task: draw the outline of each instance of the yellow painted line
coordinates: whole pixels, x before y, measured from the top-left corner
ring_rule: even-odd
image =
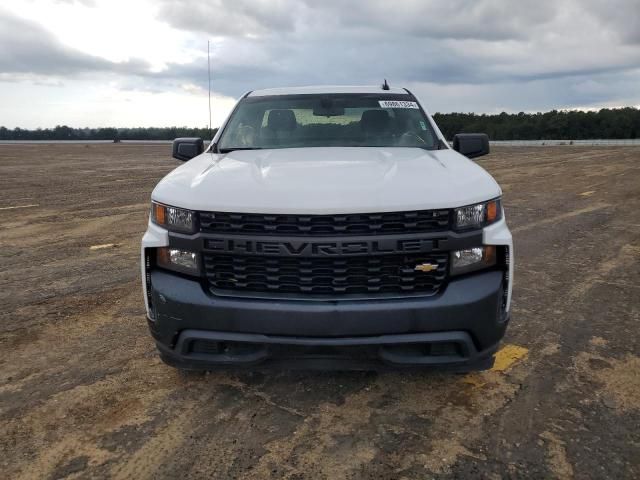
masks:
[[[117,244],[109,243],[108,244],[104,244],[96,245],[90,247],[90,250],[98,250],[110,248],[114,248],[118,246]]]
[[[525,357],[528,353],[528,349],[517,345],[507,344],[496,353],[494,365],[491,370],[492,371],[502,372],[507,370],[517,362]]]
[[[578,195],[582,196],[589,196],[595,193],[597,191],[585,191],[587,192],[583,192]]]
[[[474,389],[480,388],[486,385],[486,381],[484,377],[480,374],[476,372],[467,374],[463,377],[462,382],[470,386]]]
[[[27,205],[14,206],[4,207],[0,207],[0,210],[4,210],[17,209],[26,208],[37,207],[40,205],[36,204],[29,204]]]

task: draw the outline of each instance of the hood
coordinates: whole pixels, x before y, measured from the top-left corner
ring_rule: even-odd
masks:
[[[478,165],[452,150],[429,151],[415,148],[339,147],[302,148],[236,151],[225,154],[204,153],[172,171],[157,186],[151,196],[154,200],[171,205],[197,210],[255,213],[295,213],[314,214],[386,212],[457,207],[487,200],[501,195],[501,190],[493,178]]]

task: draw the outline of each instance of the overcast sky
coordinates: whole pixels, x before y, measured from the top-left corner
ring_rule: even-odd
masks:
[[[596,108],[606,106],[640,106],[640,0],[369,0],[365,1],[307,0],[0,0],[0,126],[32,128],[67,124],[71,126],[207,126],[207,40],[211,41],[214,127],[225,117],[237,97],[247,90],[276,86],[322,84],[380,84],[385,77],[392,85],[408,87],[425,102],[431,112],[471,111],[490,112],[542,111],[557,108]]]

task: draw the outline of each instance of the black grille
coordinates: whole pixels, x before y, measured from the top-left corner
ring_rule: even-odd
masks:
[[[205,273],[212,292],[223,291],[313,295],[352,294],[358,295],[377,294],[406,294],[419,293],[425,295],[433,295],[439,291],[447,275],[448,253],[425,253],[410,255],[390,255],[341,257],[337,258],[293,257],[236,256],[216,254],[204,254]],[[419,271],[414,268],[421,264],[430,264],[436,267],[431,271]]]
[[[294,215],[211,212],[199,212],[200,230],[206,233],[222,233],[307,236],[312,235],[376,235],[400,233],[419,233],[444,231],[449,228],[449,210],[421,210],[420,211],[329,215]]]

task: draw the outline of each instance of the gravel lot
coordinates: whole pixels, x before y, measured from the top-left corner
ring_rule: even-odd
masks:
[[[433,373],[236,373],[182,374],[160,363],[146,326],[139,282],[138,244],[145,227],[150,192],[157,181],[175,166],[167,145],[0,145],[0,416],[0,461],[4,478],[251,478],[255,479],[592,478],[640,478],[640,147],[499,147],[481,162],[502,185],[507,216],[515,238],[516,271],[512,322],[493,371],[464,375]]]

